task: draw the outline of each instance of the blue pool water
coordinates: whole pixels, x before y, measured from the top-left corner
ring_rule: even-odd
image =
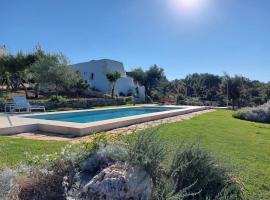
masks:
[[[69,113],[49,114],[39,115],[29,116],[25,116],[28,118],[43,119],[48,120],[61,121],[72,122],[81,123],[94,122],[104,120],[113,119],[131,116],[146,114],[160,112],[172,110],[174,110],[177,108],[155,107],[135,107],[133,108],[127,108],[111,109],[105,110],[87,111],[73,112]]]

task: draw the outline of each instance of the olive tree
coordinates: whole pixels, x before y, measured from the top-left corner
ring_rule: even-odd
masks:
[[[46,55],[39,56],[38,60],[31,66],[31,70],[33,73],[33,80],[41,86],[51,88],[55,91],[56,95],[58,95],[58,94],[61,90],[66,89],[74,88],[75,85],[79,82],[81,78],[76,72],[72,70],[68,63],[67,59],[64,55],[60,54],[44,54]]]
[[[112,87],[111,90],[111,97],[114,98],[115,85],[117,81],[117,80],[121,78],[121,74],[120,73],[116,71],[117,72],[111,73],[106,74],[106,77],[107,79],[110,83]]]

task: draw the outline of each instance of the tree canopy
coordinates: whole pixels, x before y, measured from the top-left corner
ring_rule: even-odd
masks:
[[[50,88],[57,93],[62,90],[76,90],[80,87],[82,87],[78,89],[87,89],[86,85],[82,79],[80,75],[73,71],[69,66],[68,60],[64,55],[60,54],[51,54],[47,53],[39,47],[33,52],[26,54],[20,52],[15,55],[9,54],[1,57],[0,61],[1,83],[7,86],[7,89],[18,90],[19,87],[22,87],[25,91],[26,96],[29,97],[27,88],[31,85],[35,85],[36,97],[38,97],[38,91],[40,86],[46,87]]]
[[[117,80],[121,78],[121,74],[117,71],[113,72],[115,73],[110,73],[106,74],[107,80],[111,83],[112,87],[111,92],[111,97],[114,98],[115,85],[117,81]]]

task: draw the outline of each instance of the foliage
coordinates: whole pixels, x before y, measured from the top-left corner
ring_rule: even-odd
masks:
[[[163,82],[165,82],[167,81],[166,77],[164,73],[164,70],[156,65],[154,65],[149,68],[149,69],[145,71],[141,68],[136,68],[127,74],[133,78],[135,82],[139,83],[141,85],[145,86],[146,94],[151,100],[155,95],[156,91],[159,89],[159,85]]]
[[[45,168],[42,171],[38,168],[32,168],[28,175],[24,175],[20,176],[15,179],[15,183],[11,189],[8,195],[8,199],[12,200],[16,200],[21,199],[19,200],[37,199],[41,200],[56,199],[62,200],[66,199],[64,193],[65,195],[65,187],[70,187],[65,185],[64,186],[64,181],[72,185],[74,181],[74,177],[76,172],[73,163],[67,160],[58,160],[49,167]]]
[[[67,147],[63,149],[61,153],[43,157],[37,159],[23,172],[16,176],[8,195],[8,199],[18,199],[22,200],[31,199],[68,199],[76,197],[75,199],[83,199],[83,188],[86,180],[90,180],[98,173],[105,168],[117,162],[128,163],[131,165],[143,167],[151,176],[154,182],[154,186],[153,199],[191,199],[200,199],[203,197],[208,197],[212,199],[223,192],[223,186],[228,185],[228,178],[227,171],[216,164],[214,160],[205,152],[198,148],[189,148],[183,147],[175,155],[170,168],[163,168],[161,164],[165,161],[166,149],[166,144],[159,138],[158,129],[152,129],[147,131],[138,133],[126,140],[116,142],[110,142],[103,136],[97,135],[91,143],[80,145],[78,150]],[[238,199],[243,198],[237,194],[241,194],[238,183],[231,181],[230,184],[235,187],[227,194],[221,196],[228,197],[231,195],[237,195]]]
[[[152,177],[154,179],[158,176],[159,172],[161,163],[164,159],[167,152],[166,153],[166,148],[163,141],[158,138],[157,132],[156,128],[152,130],[150,129],[135,135],[135,137],[131,137],[128,141],[127,150],[128,148],[127,158],[126,158],[130,163],[144,167],[145,169]]]
[[[153,65],[149,70],[144,70],[141,68],[136,68],[127,74],[140,84],[145,86],[148,101],[154,101],[163,103],[176,104],[199,105],[225,106],[228,98],[228,102],[233,108],[238,107],[260,105],[266,102],[270,99],[270,83],[266,84],[259,81],[252,81],[247,78],[237,75],[232,77],[227,74],[220,76],[207,73],[198,74],[198,73],[191,74],[182,79],[177,79],[170,81],[168,81],[164,73],[163,69]]]
[[[75,73],[68,65],[67,58],[61,54],[52,54],[46,53],[39,47],[37,47],[34,52],[26,54],[20,52],[15,55],[9,54],[4,56],[0,58],[0,84],[5,85],[9,91],[11,89],[15,91],[19,90],[21,86],[25,91],[26,97],[29,97],[28,92],[28,87],[34,84],[35,92],[35,97],[38,98],[38,91],[40,86],[45,87],[51,87],[57,93],[62,90],[69,90],[73,89],[75,92],[80,93],[89,88],[88,87],[79,74]]]
[[[31,74],[29,70],[29,67],[37,60],[37,56],[34,54],[25,54],[21,52],[20,52],[15,55],[11,55],[11,54],[3,56],[0,59],[1,84],[6,85],[8,89],[13,88],[11,89],[16,90],[21,86],[22,86],[25,92],[25,94],[28,98],[28,93],[26,85],[31,79]]]
[[[114,98],[115,85],[117,81],[117,80],[121,78],[121,74],[117,71],[113,72],[115,73],[110,73],[106,74],[106,76],[107,80],[111,83],[112,87],[111,92],[111,98]]]
[[[256,107],[250,107],[244,108],[238,111],[234,115],[234,117],[241,119],[257,122],[270,123],[270,100],[269,102],[263,105]]]
[[[237,182],[229,181],[233,179],[228,175],[227,169],[223,167],[215,160],[204,150],[199,147],[198,144],[194,144],[186,147],[180,147],[177,151],[173,159],[170,171],[172,177],[175,182],[175,190],[176,192],[188,187],[190,193],[197,194],[190,199],[204,199],[208,198],[213,199],[218,196],[223,189],[231,187],[231,185],[237,186]],[[231,194],[236,195],[236,199],[241,199],[241,187],[234,187],[235,190],[231,190]]]
[[[5,198],[8,194],[8,193],[10,190],[13,183],[14,178],[17,176],[17,171],[12,169],[6,169],[2,171],[0,171],[0,199],[5,199]]]
[[[58,103],[65,103],[67,100],[68,99],[63,96],[57,95],[53,95],[49,97],[49,101],[51,102]]]
[[[59,96],[55,95],[52,95],[49,99],[50,102],[59,103],[64,103],[68,100],[64,97],[62,96],[57,95]]]
[[[141,85],[145,85],[144,86],[146,85],[147,75],[145,71],[141,68],[136,68],[134,69],[130,72],[127,74],[130,76],[134,79],[135,82]]]
[[[170,169],[170,162],[168,161],[173,159],[174,153],[179,148],[179,140],[185,139],[185,143],[192,143],[197,137],[202,137],[200,145],[221,161],[223,163],[218,163],[221,167],[230,164],[233,177],[238,177],[245,186],[245,194],[248,199],[269,199],[270,195],[268,187],[270,184],[268,177],[270,176],[269,161],[267,157],[270,152],[269,146],[270,144],[269,135],[270,125],[266,124],[254,123],[236,119],[232,117],[233,111],[220,110],[201,115],[190,120],[183,121],[178,123],[173,123],[162,126],[158,131],[158,136],[166,145],[166,157],[162,164],[162,169]],[[37,141],[7,137],[0,137],[0,166],[6,165],[11,166],[35,155],[39,155],[44,153],[49,154],[58,150],[67,143],[56,141]],[[163,186],[167,185],[167,191],[172,191],[169,183],[164,185],[161,179],[159,185]],[[96,144],[103,140],[104,139],[96,139]],[[227,188],[223,190],[228,192],[231,188]],[[169,197],[175,196],[166,192]],[[29,152],[29,156],[26,157],[25,152]],[[99,145],[94,145],[98,148],[102,147]],[[90,150],[92,145],[89,143]],[[79,154],[83,155],[84,153]]]
[[[68,62],[66,57],[61,54],[46,54],[41,56],[40,56],[36,62],[31,66],[31,70],[33,73],[33,79],[41,85],[41,86],[46,87],[52,88],[56,93],[57,96],[59,92],[60,91],[66,89],[72,88],[73,87],[77,84],[80,79],[80,76],[69,67]]]
[[[90,88],[90,87],[89,83],[85,80],[82,79],[78,73],[77,75],[77,80],[73,86],[73,88],[75,91],[77,95],[77,96],[81,95]]]
[[[219,89],[219,86],[221,82],[221,77],[214,75],[206,73],[204,74],[199,74],[195,73],[191,75],[189,75],[183,80],[186,88],[186,95],[192,97],[199,97],[203,100],[207,100],[212,101],[219,99],[218,93]]]

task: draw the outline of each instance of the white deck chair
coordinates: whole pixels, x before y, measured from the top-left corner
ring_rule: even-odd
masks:
[[[44,106],[35,105],[31,105],[29,101],[27,100],[25,96],[14,96],[12,97],[14,104],[14,108],[13,106],[12,111],[17,110],[20,112],[22,110],[26,110],[28,112],[32,112],[32,110],[43,110],[45,112],[46,110]]]

